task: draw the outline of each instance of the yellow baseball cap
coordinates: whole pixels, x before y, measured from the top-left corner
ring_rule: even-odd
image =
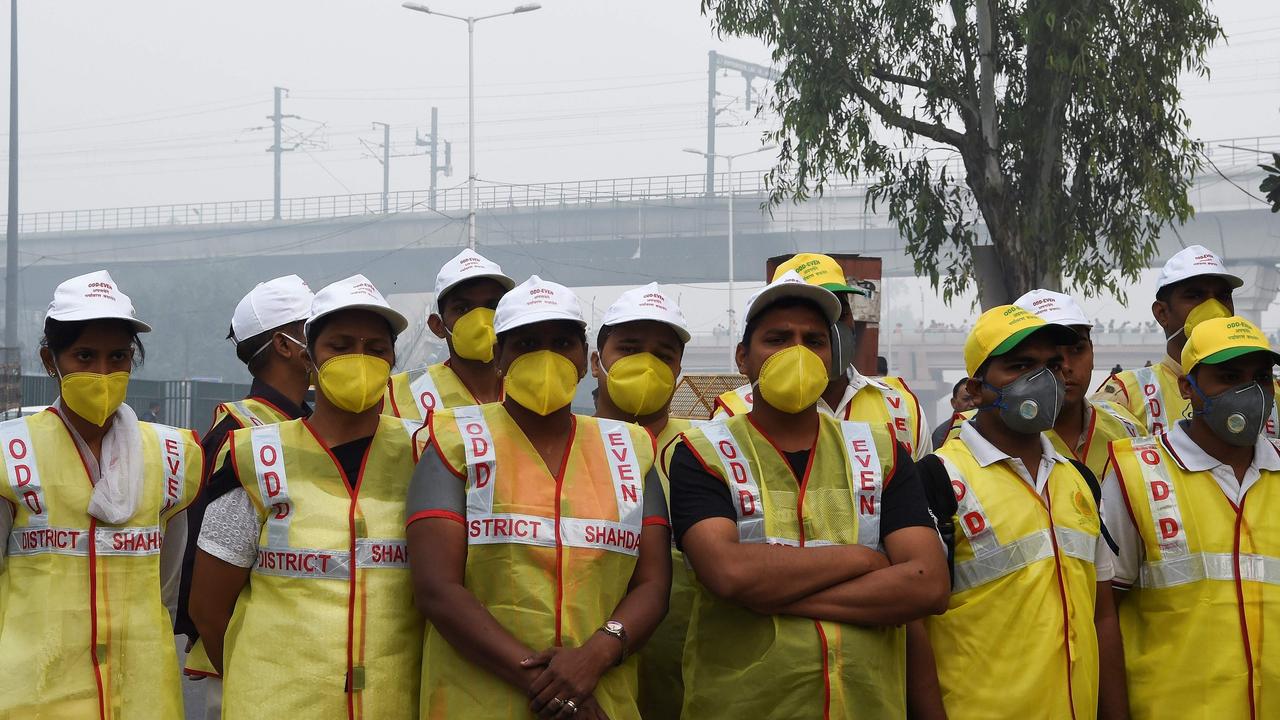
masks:
[[[1199,364],[1218,364],[1253,352],[1266,352],[1274,362],[1280,362],[1280,355],[1273,351],[1266,337],[1258,327],[1242,317],[1233,316],[1224,318],[1213,318],[1199,323],[1190,333],[1181,357],[1182,367],[1188,373]]]
[[[809,253],[799,253],[777,267],[771,280],[776,280],[789,271],[795,270],[806,283],[822,287],[834,293],[848,292],[866,296],[868,292],[861,288],[849,285],[842,268],[836,260],[825,254]]]
[[[1078,333],[1066,326],[1046,322],[1043,318],[1015,305],[1002,305],[984,312],[977,320],[964,345],[964,356],[967,374],[971,377],[976,376],[980,367],[991,357],[1000,356],[1010,351],[1031,335],[1039,331],[1050,333],[1057,344],[1073,344],[1079,341]]]

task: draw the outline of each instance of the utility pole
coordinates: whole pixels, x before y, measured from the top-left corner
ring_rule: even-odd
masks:
[[[285,118],[295,118],[299,116],[282,114],[282,99],[289,90],[278,86],[274,89],[274,114],[267,118],[273,120],[274,128],[274,145],[266,151],[274,153],[274,174],[273,217],[276,221],[281,219],[282,153],[293,150],[295,148],[283,148],[282,143],[282,123]]]
[[[735,71],[741,74],[746,82],[745,106],[748,111],[751,107],[752,81],[759,77],[775,82],[780,76],[773,68],[721,55],[711,50],[708,54],[707,144],[706,152],[707,162],[705,186],[707,196],[712,197],[715,193],[715,165],[716,117],[722,110],[716,107],[717,88],[716,73],[720,70]]]
[[[390,150],[390,124],[375,121],[372,126],[381,126],[383,129],[383,156],[382,160],[383,172],[382,211],[385,215],[389,210],[389,172]]]
[[[5,364],[17,362],[20,356],[17,352],[18,342],[18,234],[19,226],[18,173],[19,132],[18,117],[18,72],[17,27],[18,21],[17,0],[11,0],[10,77],[8,195],[6,238],[6,275],[4,344],[7,349],[5,354],[13,354],[2,359]]]
[[[451,175],[452,169],[451,143],[447,141],[440,141],[438,127],[438,108],[432,106],[431,111],[431,129],[429,135],[425,138],[416,134],[415,141],[416,146],[429,148],[428,152],[431,164],[428,203],[429,210],[437,210],[437,198],[438,176],[442,173],[447,177]],[[444,147],[444,164],[439,163],[439,148],[442,143]]]

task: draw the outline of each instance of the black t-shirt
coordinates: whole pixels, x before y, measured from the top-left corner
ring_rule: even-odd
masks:
[[[706,470],[690,449],[682,441],[673,451],[670,463],[671,524],[678,546],[688,529],[700,521],[718,517],[736,521],[737,515],[729,488],[723,480]],[[894,473],[883,486],[881,498],[880,529],[881,540],[898,530],[909,527],[936,527],[911,457],[901,444],[896,443]],[[796,478],[803,477],[809,460],[810,450],[783,453]]]

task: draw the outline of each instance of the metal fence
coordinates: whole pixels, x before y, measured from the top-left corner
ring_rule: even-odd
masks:
[[[632,202],[650,199],[687,199],[708,196],[705,173],[649,176],[529,184],[481,183],[477,188],[476,206],[481,209],[593,204],[607,202]],[[273,221],[275,215],[273,199],[233,201],[22,213],[18,232],[31,233],[94,231],[169,226]],[[384,213],[382,192],[281,199],[281,221],[322,220]],[[1214,170],[1250,168],[1269,159],[1269,152],[1280,151],[1280,135],[1272,135],[1204,141],[1203,148],[1207,176],[1216,177]],[[435,191],[423,190],[395,191],[387,194],[386,214],[435,211],[444,214],[460,214],[468,208],[467,188],[455,187]],[[713,196],[725,196],[730,192],[746,196],[762,196],[769,191],[765,170],[715,174]],[[827,195],[857,195],[865,192],[866,184],[835,181],[826,188]],[[960,158],[956,155],[941,163],[957,173],[960,169]]]
[[[127,395],[129,404],[140,417],[150,409],[152,403],[159,403],[159,416],[157,421],[164,424],[192,429],[202,433],[210,427],[215,409],[219,404],[245,397],[251,387],[247,384],[210,382],[189,380],[173,381],[130,379]],[[34,408],[51,404],[60,395],[57,379],[39,375],[22,375],[21,380],[21,397],[23,407]]]

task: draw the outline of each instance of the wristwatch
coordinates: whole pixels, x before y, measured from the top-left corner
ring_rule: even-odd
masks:
[[[620,665],[626,658],[628,654],[628,636],[623,624],[616,620],[607,620],[599,629],[599,631],[618,639],[621,644],[621,652],[615,665]]]

